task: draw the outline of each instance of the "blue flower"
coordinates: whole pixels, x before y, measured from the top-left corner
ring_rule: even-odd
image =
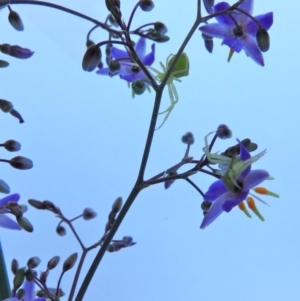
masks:
[[[255,62],[264,67],[264,60],[261,51],[258,46],[256,39],[256,35],[259,27],[255,21],[243,13],[234,11],[234,13],[221,15],[216,17],[218,23],[216,23],[205,25],[199,28],[201,32],[209,36],[223,39],[223,44],[227,45],[233,50],[238,53],[243,49]],[[253,17],[261,24],[261,25],[266,31],[270,28],[273,22],[273,12],[268,13]],[[252,15],[253,5],[253,0],[246,0],[238,7],[250,15]],[[230,5],[226,2],[221,2],[214,6],[214,11],[218,12],[229,9]]]
[[[119,61],[120,65],[120,69],[118,73],[117,73],[120,77],[128,82],[133,82],[137,80],[141,80],[143,81],[147,80],[146,76],[142,70],[136,65],[128,54],[126,50],[121,50],[115,47],[111,47],[111,53],[112,59]],[[145,66],[150,66],[153,64],[155,57],[155,46],[154,42],[151,46],[151,52],[146,55],[146,38],[141,37],[136,44],[134,48],[138,57]],[[109,68],[100,68],[96,74],[112,76],[116,74],[111,74]]]
[[[4,213],[9,212],[7,208],[5,208],[5,205],[9,202],[18,202],[20,198],[20,195],[18,194],[12,194],[0,200],[0,227],[16,230],[21,230],[21,227]]]
[[[226,186],[222,180],[218,180],[213,183],[203,197],[205,201],[213,203],[204,217],[200,227],[202,229],[206,228],[209,225],[224,211],[229,212],[236,206],[240,203],[244,201],[248,195],[250,190],[262,182],[270,177],[269,173],[264,170],[251,170],[251,165],[249,165],[242,173],[238,175],[236,181],[239,187],[235,187],[234,191],[230,191]],[[242,143],[238,143],[240,144],[240,154],[239,158],[243,161],[245,161],[251,157],[249,152]]]

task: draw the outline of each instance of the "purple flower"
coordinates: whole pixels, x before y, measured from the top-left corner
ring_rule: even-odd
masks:
[[[5,214],[9,210],[4,206],[9,202],[18,202],[20,198],[20,195],[18,194],[12,194],[0,200],[0,227],[16,230],[21,230],[21,227],[14,221]]]
[[[246,54],[250,56],[255,62],[264,67],[264,60],[261,51],[258,46],[256,39],[256,35],[259,27],[257,23],[246,15],[241,12],[234,11],[234,13],[221,15],[216,17],[218,23],[216,23],[205,25],[199,28],[201,32],[209,36],[223,39],[223,43],[238,53],[243,49],[245,50]],[[273,22],[273,13],[270,12],[265,14],[254,17],[261,25],[266,31],[270,28]],[[252,16],[253,4],[253,0],[246,0],[237,7]],[[218,12],[229,9],[230,5],[226,2],[221,2],[214,6],[214,11]]]
[[[131,58],[125,50],[121,50],[115,47],[111,47],[111,53],[112,59],[119,61],[120,65],[120,69],[117,74],[123,79],[129,82],[133,82],[137,80],[147,80],[146,76],[142,70],[137,66],[136,66]],[[151,52],[146,55],[146,38],[141,37],[136,44],[134,50],[135,48],[136,53],[141,61],[145,66],[150,66],[153,64],[155,57],[155,46],[154,42],[151,46]],[[112,76],[116,74],[111,74],[109,68],[100,68],[97,72],[97,74]]]
[[[205,201],[213,203],[204,217],[200,227],[202,229],[206,228],[209,225],[224,211],[226,212],[230,212],[232,208],[236,206],[240,203],[245,200],[251,189],[258,185],[262,182],[270,177],[269,173],[264,170],[251,170],[251,165],[249,165],[242,173],[238,175],[236,181],[239,187],[235,187],[234,191],[231,191],[226,188],[226,186],[222,180],[218,180],[213,183],[203,197]],[[240,145],[240,160],[245,161],[251,157],[249,152],[241,142]]]

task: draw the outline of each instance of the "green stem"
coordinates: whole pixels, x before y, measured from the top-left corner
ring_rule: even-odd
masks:
[[[5,263],[4,256],[1,244],[1,240],[0,243],[0,300],[3,300],[10,297],[11,296],[11,292],[8,278],[7,273],[6,265]]]

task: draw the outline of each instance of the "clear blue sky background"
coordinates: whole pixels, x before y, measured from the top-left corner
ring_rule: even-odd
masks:
[[[106,255],[84,299],[145,301],[156,300],[223,301],[227,300],[258,301],[300,300],[299,285],[300,274],[299,257],[299,204],[297,175],[299,170],[299,67],[298,10],[282,1],[255,1],[254,15],[274,11],[274,23],[270,30],[271,50],[264,55],[266,67],[258,66],[242,52],[234,55],[231,62],[227,63],[229,49],[216,39],[213,55],[206,52],[200,33],[196,32],[186,50],[190,59],[190,75],[177,85],[179,102],[163,128],[156,132],[146,173],[149,178],[180,161],[185,150],[180,137],[189,130],[194,133],[196,141],[190,153],[197,158],[201,157],[205,135],[223,122],[232,129],[234,138],[250,138],[259,145],[260,150],[267,149],[267,153],[255,166],[269,171],[276,179],[265,183],[269,189],[280,194],[280,199],[263,197],[270,205],[257,204],[266,221],[262,223],[257,217],[249,219],[237,209],[221,216],[205,230],[198,229],[202,219],[201,196],[184,181],[178,181],[166,192],[161,184],[146,189],[140,194],[119,230],[116,238],[131,234],[137,243],[134,247]],[[22,61],[3,56],[11,62],[10,67],[1,70],[1,98],[12,101],[26,121],[21,125],[9,115],[0,114],[1,140],[14,139],[22,143],[21,154],[34,160],[34,169],[27,171],[19,171],[2,164],[1,178],[11,185],[11,192],[20,192],[24,204],[30,198],[54,201],[69,218],[77,215],[86,207],[91,207],[98,212],[98,218],[88,222],[78,221],[76,225],[86,244],[91,244],[102,236],[106,219],[113,201],[120,196],[126,199],[136,179],[152,109],[154,92],[132,99],[126,82],[81,71],[81,62],[85,49],[85,35],[93,24],[50,8],[17,4],[14,8],[21,16],[25,26],[25,32],[16,32],[7,21],[8,10],[0,11],[1,43],[16,44],[36,51],[31,59]],[[80,249],[70,232],[64,237],[57,236],[55,229],[58,220],[48,212],[39,212],[31,208],[26,215],[36,227],[34,233],[14,232],[0,229],[0,236],[8,264],[15,257],[24,266],[30,256],[38,256],[43,260],[39,270],[43,270],[51,257],[58,254],[63,259]],[[152,21],[163,21],[169,28],[170,42],[156,45],[156,60],[153,66],[159,69],[159,61],[164,62],[170,53],[175,53],[194,21],[196,1],[157,1],[153,12],[145,13],[138,9],[133,27]],[[61,0],[57,2],[103,21],[107,13],[104,1]],[[192,179],[205,191],[212,182],[212,178],[199,174]],[[135,2],[127,0],[122,3],[123,16],[126,21]],[[63,289],[68,294],[73,273],[71,270],[62,281]],[[236,142],[232,139],[218,142],[214,150],[222,150]],[[106,33],[98,29],[91,37],[97,42],[107,38]],[[50,272],[48,284],[55,287],[59,271]],[[169,105],[168,93],[164,94],[162,109]],[[14,156],[1,150],[1,158],[10,158]],[[93,250],[88,258],[86,268],[97,252]]]

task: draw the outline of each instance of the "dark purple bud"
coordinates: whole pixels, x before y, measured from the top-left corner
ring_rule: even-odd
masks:
[[[25,277],[25,272],[23,268],[22,269],[18,269],[18,270],[15,275],[13,281],[13,289],[16,290],[23,284]]]
[[[212,204],[211,202],[207,201],[203,201],[201,204],[201,208],[202,210],[207,212],[210,208]]]
[[[131,236],[124,236],[122,240],[123,240],[125,246],[127,247],[132,245],[133,239]]]
[[[41,283],[46,283],[48,275],[49,275],[49,271],[47,270],[48,271],[41,272],[39,279]]]
[[[98,215],[97,214],[93,209],[89,208],[85,208],[83,212],[83,219],[85,220],[89,220],[94,218]]]
[[[155,22],[154,26],[154,30],[160,33],[161,34],[166,34],[168,30],[164,23],[160,22]]]
[[[43,204],[43,202],[33,199],[29,199],[28,202],[29,204],[35,208],[40,210],[44,210],[48,208]]]
[[[116,6],[117,7],[120,9],[120,0],[105,0],[106,6],[109,11],[111,11],[112,7]]]
[[[86,42],[86,47],[89,48],[91,46],[95,45],[95,44],[92,40],[88,39]]]
[[[138,80],[134,81],[131,85],[132,89],[133,90],[135,94],[139,95],[143,94],[146,89],[146,85],[144,81],[140,80]]]
[[[30,50],[26,48],[23,48],[17,45],[14,45],[12,46],[8,44],[4,44],[0,45],[0,51],[5,54],[9,55],[16,58],[22,59],[26,59],[31,57],[31,56],[35,53]]]
[[[64,236],[66,233],[66,229],[62,226],[59,225],[56,229],[57,234],[61,236]]]
[[[54,256],[54,257],[50,259],[47,265],[47,269],[50,270],[55,268],[59,262],[60,261],[60,257],[58,256]]]
[[[118,23],[112,14],[109,14],[108,19],[108,20],[112,26],[117,27],[120,25]]]
[[[24,170],[31,169],[33,166],[33,162],[29,159],[25,157],[21,156],[17,156],[17,157],[12,158],[9,162],[11,166],[17,169]]]
[[[39,265],[41,261],[39,257],[32,257],[28,260],[27,265],[27,267],[30,269],[35,269]]]
[[[232,137],[232,133],[230,129],[224,124],[222,124],[218,126],[217,132],[218,138],[223,139],[227,139]]]
[[[192,133],[190,132],[188,132],[184,135],[183,135],[181,139],[183,143],[188,144],[193,144],[194,142],[194,137]]]
[[[9,14],[8,19],[11,25],[18,31],[23,31],[24,29],[23,23],[18,13],[14,11],[10,10]]]
[[[11,265],[11,270],[14,275],[16,274],[19,269],[19,265],[17,260],[15,259],[13,259]]]
[[[154,7],[154,2],[151,0],[140,0],[140,7],[143,11],[147,12],[152,10]]]
[[[119,197],[114,201],[112,208],[112,212],[114,213],[118,213],[121,209],[122,205],[122,199],[123,198]]]
[[[30,223],[28,219],[23,216],[16,218],[18,223],[19,224],[21,228],[28,232],[33,232],[33,227],[31,223]]]
[[[11,111],[13,108],[13,104],[10,102],[6,100],[0,99],[0,108],[2,111],[6,113]]]
[[[161,34],[158,32],[153,30],[149,30],[147,34],[146,35],[147,38],[156,42],[165,42],[169,41],[170,38],[168,36]]]
[[[22,217],[23,213],[22,209],[16,204],[18,203],[11,203],[11,205],[9,207],[11,214],[12,214],[18,218]]]
[[[210,14],[212,14],[214,11],[213,7],[214,5],[214,0],[203,0],[203,3],[207,12]]]
[[[11,140],[7,140],[3,145],[6,150],[11,152],[15,152],[20,150],[21,148],[21,144],[18,142],[14,140],[10,139]]]
[[[262,52],[265,52],[269,50],[270,46],[270,38],[268,32],[263,28],[259,28],[256,35],[256,39],[259,47]]]
[[[77,253],[74,253],[68,257],[65,261],[63,265],[63,272],[65,272],[71,269],[72,269],[76,262],[78,255]]]
[[[21,288],[21,289],[18,290],[16,294],[17,299],[20,300],[25,300],[23,298],[25,295],[25,290]]]
[[[83,58],[82,65],[83,70],[86,71],[90,72],[94,70],[96,70],[95,69],[101,61],[102,54],[101,53],[101,49],[96,45],[92,45],[94,46],[90,46],[86,51]]]
[[[13,108],[10,112],[10,114],[19,120],[19,123],[24,123],[24,120],[19,112],[14,109]]]
[[[0,0],[0,9],[1,9],[5,7],[8,7],[6,6],[10,4],[10,0]]]
[[[7,194],[10,193],[10,188],[7,183],[0,179],[0,192]]]
[[[119,62],[120,61],[114,60],[110,60],[109,63],[109,67],[108,65],[109,71],[110,76],[113,76],[118,74],[120,70],[121,66]]]
[[[212,53],[213,49],[213,38],[207,35],[202,33],[202,37],[204,40],[206,50],[210,53]]]
[[[9,63],[3,60],[0,60],[0,68],[4,68],[10,65],[9,64]]]

